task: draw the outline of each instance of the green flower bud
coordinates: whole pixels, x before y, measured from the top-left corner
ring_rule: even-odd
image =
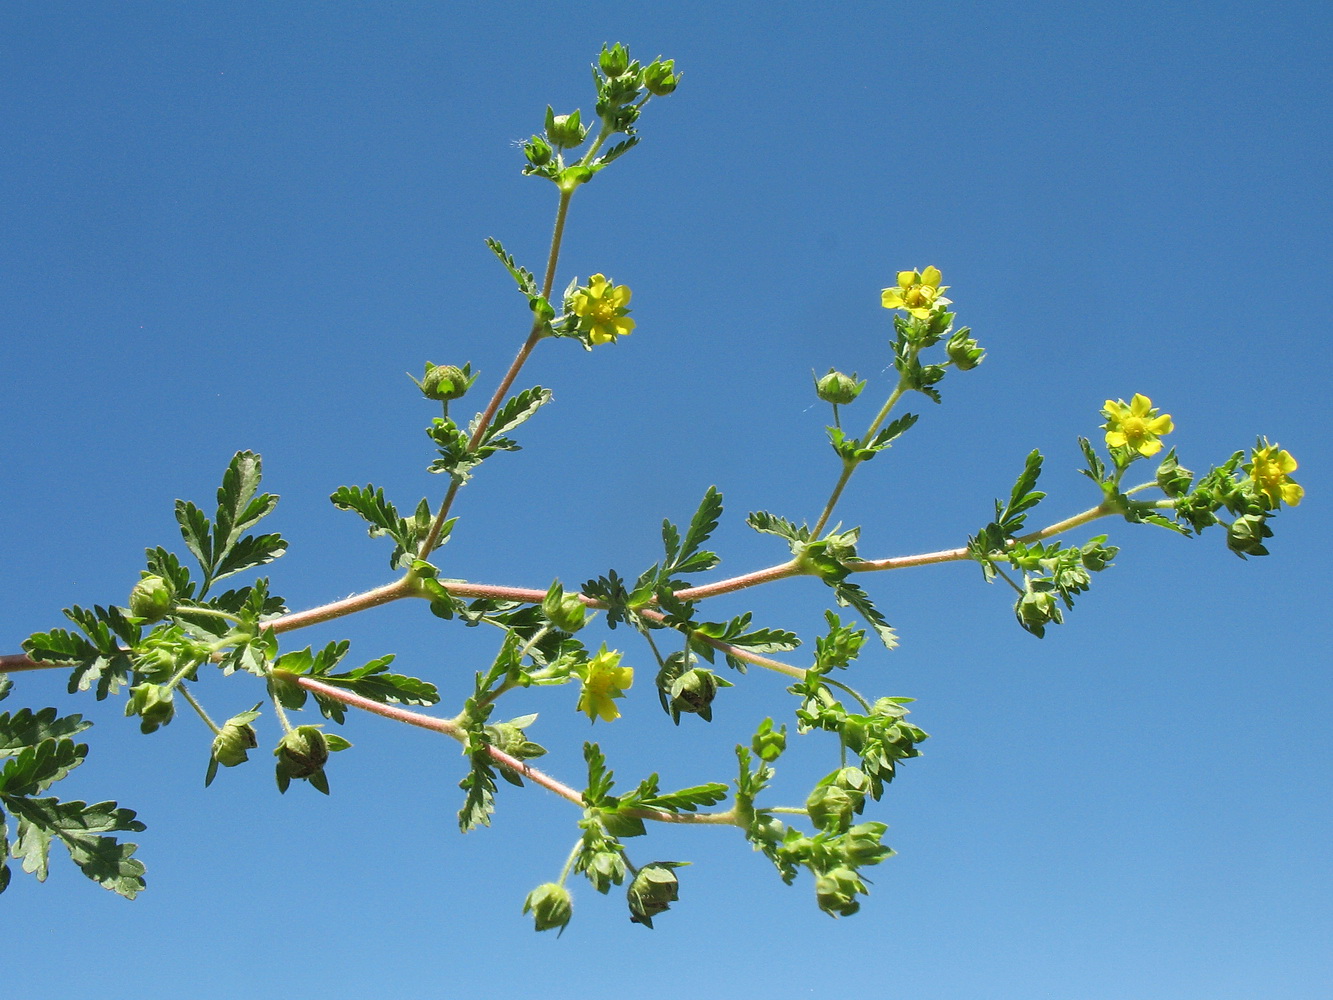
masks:
[[[129,598],[129,609],[131,614],[148,622],[160,621],[173,609],[175,596],[173,590],[166,580],[159,576],[148,574],[144,574],[142,579],[132,588]]]
[[[599,65],[602,71],[608,79],[614,79],[623,75],[628,71],[630,61],[629,50],[618,42],[609,49],[604,45],[599,56]]]
[[[979,365],[984,358],[984,350],[980,348],[978,342],[970,337],[968,328],[963,328],[952,335],[946,343],[946,351],[949,358],[958,370],[963,371],[971,370]]]
[[[546,883],[532,890],[526,898],[523,909],[524,913],[532,912],[535,922],[535,930],[540,931],[559,929],[558,937],[572,917],[572,900],[570,892],[561,885],[553,883]]]
[[[140,728],[144,734],[153,732],[161,726],[168,724],[174,716],[173,689],[167,685],[150,683],[142,683],[131,688],[125,711],[126,716],[138,715],[141,719]]]
[[[825,785],[815,788],[807,799],[806,808],[811,821],[819,828],[831,832],[838,833],[845,832],[850,826],[853,812],[865,797],[834,785]]]
[[[542,603],[542,610],[553,626],[565,632],[574,633],[581,629],[585,623],[587,608],[577,594],[565,594],[557,581],[548,591]]]
[[[248,760],[248,750],[257,747],[257,735],[255,729],[247,723],[238,724],[234,718],[224,725],[212,744],[212,756],[221,766],[234,767]]]
[[[274,752],[278,759],[277,768],[280,777],[308,779],[322,770],[330,756],[325,734],[316,726],[306,725],[295,728],[285,735]]]
[[[839,843],[841,854],[847,865],[855,867],[878,864],[894,854],[894,850],[881,842],[883,836],[887,830],[887,825],[880,822],[866,822],[851,827],[840,839]]]
[[[652,918],[670,908],[669,904],[678,900],[678,881],[673,869],[682,863],[673,862],[654,862],[639,869],[626,892],[631,915],[631,921],[652,928]]]
[[[773,730],[772,718],[766,718],[752,738],[751,749],[762,760],[770,763],[776,760],[786,750],[786,726],[784,725],[778,730]]]
[[[1159,466],[1156,473],[1156,483],[1168,497],[1176,498],[1188,494],[1193,478],[1193,472],[1179,465],[1173,448]]]
[[[732,686],[729,682],[706,669],[696,667],[683,672],[673,681],[669,690],[669,707],[674,720],[682,713],[697,714],[707,721],[711,721],[711,705],[720,686]]]
[[[582,144],[586,138],[588,129],[580,123],[580,110],[567,115],[555,115],[552,108],[548,107],[545,130],[547,139],[554,148],[572,149]]]
[[[659,60],[655,61],[645,68],[643,81],[646,89],[655,96],[664,96],[673,92],[678,86],[680,79],[680,75],[674,73],[674,60]]]
[[[460,398],[465,395],[476,377],[470,375],[470,365],[463,368],[451,365],[438,366],[427,361],[423,378],[417,383],[423,394],[427,398],[446,402]]]
[[[1261,556],[1270,554],[1263,543],[1264,539],[1272,536],[1272,532],[1266,523],[1266,516],[1262,514],[1246,514],[1236,519],[1228,528],[1227,545],[1230,550],[1243,558],[1250,555]]]
[[[820,909],[832,916],[850,916],[858,911],[860,904],[855,898],[858,893],[866,894],[866,887],[853,869],[841,867],[816,877],[816,897]]]
[[[1094,539],[1085,544],[1081,549],[1081,561],[1083,566],[1092,571],[1100,571],[1111,565],[1111,561],[1118,552],[1118,547],[1103,545],[1105,535],[1098,539]]]
[[[486,726],[486,732],[491,745],[517,759],[524,760],[541,756],[547,752],[545,748],[527,739],[525,729],[538,717],[534,714]]]
[[[1053,620],[1058,622],[1060,617],[1057,596],[1054,592],[1046,590],[1029,590],[1016,602],[1015,611],[1021,623],[1026,627],[1039,627]]]
[[[553,155],[553,151],[550,145],[543,137],[535,135],[524,145],[524,155],[533,167],[542,167],[549,163]]]
[[[837,405],[846,405],[855,400],[867,384],[865,381],[857,382],[855,374],[849,376],[832,368],[826,375],[815,380],[818,397],[822,400]]]

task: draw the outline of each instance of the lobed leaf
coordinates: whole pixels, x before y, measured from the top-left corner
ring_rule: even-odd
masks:
[[[48,877],[50,844],[59,841],[86,876],[112,891],[131,899],[144,889],[144,865],[131,857],[138,847],[105,834],[122,831],[140,832],[145,829],[132,810],[119,808],[115,802],[103,802],[89,805],[81,801],[61,802],[53,798],[19,798],[5,801],[6,806],[17,821],[18,836],[12,848],[13,855],[22,861],[24,870],[35,875],[42,882]]]

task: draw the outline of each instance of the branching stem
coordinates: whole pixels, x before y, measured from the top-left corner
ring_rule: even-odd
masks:
[[[281,616],[265,623],[265,627],[281,633],[329,621],[403,598],[424,596],[416,587],[411,577],[407,576],[392,583],[318,607]],[[796,560],[714,583],[677,591],[675,596],[684,601],[696,601],[799,575]],[[939,551],[851,563],[847,568],[852,572],[884,571],[967,560],[969,556],[966,546]],[[451,594],[460,597],[539,603],[545,598],[545,590],[446,580],[443,585]],[[1040,541],[1071,530],[1098,519],[1118,512],[1104,503],[1017,539],[1025,543]],[[799,678],[805,676],[803,670],[705,636],[696,637],[723,652],[748,662]],[[59,668],[67,664],[33,660],[23,654],[0,654],[0,673]],[[590,608],[605,609],[604,603],[580,594],[579,598]],[[660,613],[642,608],[640,614],[661,619]],[[1168,500],[1157,505],[1167,509],[1174,504]]]

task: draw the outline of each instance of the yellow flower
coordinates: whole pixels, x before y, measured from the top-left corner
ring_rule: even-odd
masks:
[[[1163,446],[1158,436],[1169,433],[1174,429],[1172,420],[1169,414],[1158,415],[1149,398],[1141,394],[1136,394],[1127,406],[1123,400],[1115,401],[1107,400],[1102,412],[1109,419],[1103,426],[1106,431],[1106,444],[1112,448],[1130,448],[1146,458],[1155,455]]]
[[[593,722],[599,717],[606,722],[614,721],[620,714],[613,700],[624,696],[625,691],[632,686],[633,668],[620,666],[621,653],[617,651],[607,651],[604,644],[600,651],[588,662],[575,667],[574,671],[581,680],[582,690],[575,710],[586,713]]]
[[[627,286],[615,286],[601,274],[594,274],[589,280],[588,286],[575,291],[570,299],[571,309],[580,319],[580,329],[587,332],[592,344],[602,344],[616,341],[617,337],[630,334],[635,326],[635,320],[628,318],[628,306],[632,292]]]
[[[951,304],[951,300],[941,295],[949,286],[941,286],[942,275],[938,268],[930,266],[921,271],[902,271],[897,274],[897,287],[883,289],[882,294],[882,306],[887,309],[902,309],[919,319],[927,319],[936,308]]]
[[[1290,473],[1298,469],[1298,464],[1291,454],[1275,445],[1270,445],[1265,438],[1263,446],[1253,449],[1250,463],[1243,466],[1259,489],[1275,508],[1284,502],[1291,506],[1298,506],[1304,494],[1303,488],[1290,479]]]

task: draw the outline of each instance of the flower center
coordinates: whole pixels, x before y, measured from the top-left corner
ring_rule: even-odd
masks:
[[[596,303],[590,310],[592,319],[597,323],[608,323],[616,318],[616,307],[609,301],[602,300]]]
[[[1132,416],[1128,416],[1123,421],[1121,427],[1122,431],[1128,439],[1140,439],[1147,435],[1146,421],[1142,417]]]

